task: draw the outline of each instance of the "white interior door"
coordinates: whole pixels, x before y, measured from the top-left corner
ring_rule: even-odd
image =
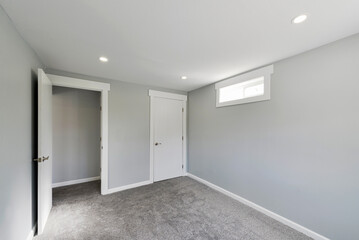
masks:
[[[183,147],[183,119],[182,115],[183,101],[155,97],[152,102],[154,110],[154,114],[153,118],[154,124],[154,172],[154,181],[159,181],[176,177],[183,175],[183,163],[182,159]]]
[[[47,220],[52,207],[52,83],[41,68],[38,71],[38,159],[34,159],[38,162],[38,234],[42,234]]]

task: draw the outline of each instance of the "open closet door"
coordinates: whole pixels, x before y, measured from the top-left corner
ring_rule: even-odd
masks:
[[[37,231],[39,235],[43,233],[45,225],[52,207],[52,83],[41,68],[38,71],[38,158],[33,160],[38,162],[38,227]]]

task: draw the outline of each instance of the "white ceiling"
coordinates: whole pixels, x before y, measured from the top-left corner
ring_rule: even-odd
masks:
[[[76,73],[105,78],[188,91],[302,52],[359,32],[359,0],[195,0],[81,0],[0,0],[0,2],[22,35],[36,52],[45,65],[50,68]],[[298,25],[291,24],[291,18],[303,13],[309,14],[308,21]],[[98,61],[100,55],[109,57],[109,62],[105,64]],[[189,77],[185,80],[181,79],[182,74]]]

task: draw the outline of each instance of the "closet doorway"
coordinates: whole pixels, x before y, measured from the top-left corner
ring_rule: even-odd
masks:
[[[100,100],[100,92],[66,87],[53,86],[52,91],[52,121],[53,149],[52,153],[53,157],[52,168],[52,188],[100,180],[101,151],[100,148],[101,132],[100,109],[101,105]]]
[[[100,120],[99,118],[100,126],[100,136],[95,137],[97,131],[93,131],[94,137],[95,138],[90,141],[97,142],[99,151],[100,149],[100,167],[99,176],[94,176],[89,178],[85,178],[77,179],[79,181],[74,183],[86,182],[86,181],[93,180],[101,179],[101,195],[108,194],[108,93],[110,90],[110,84],[106,83],[85,80],[74,78],[48,74],[48,76],[52,83],[54,89],[57,88],[55,94],[60,92],[64,93],[70,91],[78,91],[78,94],[93,98],[92,100],[96,101],[94,97],[97,93],[99,96],[99,103],[98,109],[100,113]],[[96,112],[92,112],[88,109],[86,114],[96,114]],[[75,152],[78,154],[80,152],[74,150],[69,152]],[[87,92],[82,90],[88,90],[92,92],[92,93]],[[81,147],[80,143],[74,145]],[[80,123],[79,128],[83,127]],[[92,124],[96,124],[95,120]],[[62,143],[68,145],[70,143]],[[95,169],[95,165],[91,168]],[[86,135],[86,132],[81,134]],[[82,136],[83,139],[87,136]],[[79,156],[80,159],[84,156]],[[82,167],[80,166],[76,166],[77,168]],[[75,146],[69,146],[74,148]]]

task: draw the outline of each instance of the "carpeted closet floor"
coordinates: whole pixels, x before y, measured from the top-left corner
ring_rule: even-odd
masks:
[[[94,239],[98,240],[113,239],[167,240],[192,239],[229,239],[256,240],[291,240],[312,239],[304,235],[206,186],[187,177],[181,177],[175,179],[159,182],[149,185],[108,195],[104,196],[100,195],[100,185],[99,181],[57,188],[53,192],[53,207],[43,235],[35,237],[36,240],[48,239]]]

